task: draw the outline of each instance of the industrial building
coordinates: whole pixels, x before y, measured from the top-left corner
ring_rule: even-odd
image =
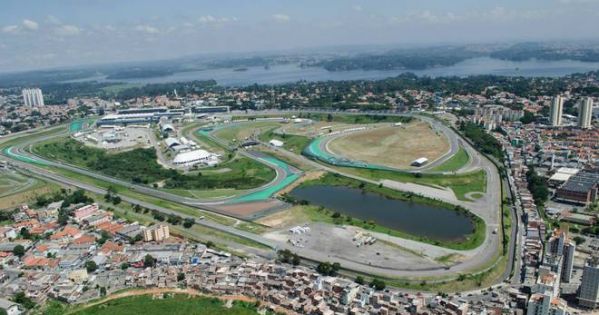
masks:
[[[190,151],[177,154],[173,160],[173,164],[177,166],[190,167],[194,165],[202,163],[208,166],[213,166],[219,163],[219,155],[200,149],[196,150]]]
[[[599,174],[583,171],[582,171],[569,178],[567,182],[556,190],[555,198],[562,201],[588,205],[596,200],[599,181]]]
[[[575,168],[569,168],[563,167],[558,169],[557,169],[555,173],[549,178],[548,183],[549,185],[553,187],[557,187],[563,184],[568,181],[571,177],[577,174],[580,170]]]
[[[230,111],[230,107],[228,106],[197,106],[191,108],[191,112],[195,114],[220,113],[229,113]]]
[[[165,107],[157,107],[155,108],[139,108],[119,110],[116,114],[109,114],[96,121],[96,126],[115,125],[146,124],[155,123],[159,122],[162,117],[170,119],[182,117],[186,111],[182,109],[169,109]]]

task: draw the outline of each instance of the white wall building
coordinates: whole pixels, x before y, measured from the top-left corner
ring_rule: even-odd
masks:
[[[563,104],[564,100],[563,100],[562,96],[558,95],[558,96],[554,97],[551,107],[551,125],[555,127],[561,126],[562,122]]]
[[[43,95],[41,89],[37,88],[33,88],[35,89],[23,89],[22,92],[24,104],[27,107],[39,107],[44,106],[44,102]]]
[[[588,97],[584,99],[580,105],[579,109],[578,122],[578,127],[582,128],[583,129],[587,129],[591,128],[591,125],[593,113],[593,99],[590,97]]]

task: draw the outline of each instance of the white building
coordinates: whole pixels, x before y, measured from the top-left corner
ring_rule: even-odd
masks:
[[[598,304],[599,300],[599,260],[595,258],[587,262],[584,268],[580,287],[579,288],[578,297],[579,305],[585,307],[591,308],[595,308]]]
[[[427,163],[428,161],[428,159],[424,157],[422,157],[417,159],[413,161],[412,161],[411,165],[414,166],[419,167]]]
[[[578,127],[582,128],[583,129],[587,129],[591,128],[591,124],[593,113],[593,99],[590,97],[588,97],[584,99],[580,105],[579,109],[578,122]]]
[[[554,98],[551,105],[551,125],[555,127],[561,126],[562,122],[563,104],[564,100],[563,100],[562,96],[559,95],[555,97]]]
[[[23,89],[22,92],[24,104],[27,107],[39,107],[44,106],[44,102],[43,95],[41,89],[37,88],[33,88],[35,89]]]
[[[281,141],[276,139],[273,139],[269,141],[269,143],[271,146],[278,147],[282,147],[284,144],[285,143]]]
[[[188,167],[192,166],[196,164],[203,163],[210,166],[218,164],[219,160],[217,155],[213,153],[203,150],[199,149],[193,151],[185,152],[177,154],[173,160],[173,164],[177,166],[181,166]]]

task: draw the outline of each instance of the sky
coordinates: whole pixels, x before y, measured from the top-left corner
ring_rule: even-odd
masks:
[[[152,60],[207,53],[272,51],[347,45],[396,45],[531,41],[575,39],[599,39],[599,0],[334,0],[87,0],[0,0],[0,72],[29,70],[103,63]]]

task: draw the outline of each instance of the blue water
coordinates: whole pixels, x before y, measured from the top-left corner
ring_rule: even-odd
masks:
[[[331,72],[319,67],[302,68],[293,64],[273,66],[268,70],[261,67],[249,67],[247,71],[235,71],[230,68],[214,69],[198,71],[182,72],[167,76],[148,78],[108,80],[103,76],[99,76],[77,80],[78,82],[94,80],[103,82],[154,83],[215,79],[218,84],[226,86],[244,86],[254,84],[277,84],[293,82],[304,80],[309,81],[374,80],[397,76],[402,73],[411,72],[420,76],[440,77],[445,76],[493,75],[536,77],[544,76],[549,77],[556,77],[570,74],[587,72],[599,69],[599,62],[584,62],[568,60],[552,61],[531,60],[520,62],[506,61],[486,57],[470,59],[448,67],[441,67],[423,70],[397,70],[379,71],[375,70],[369,71],[359,70]]]

